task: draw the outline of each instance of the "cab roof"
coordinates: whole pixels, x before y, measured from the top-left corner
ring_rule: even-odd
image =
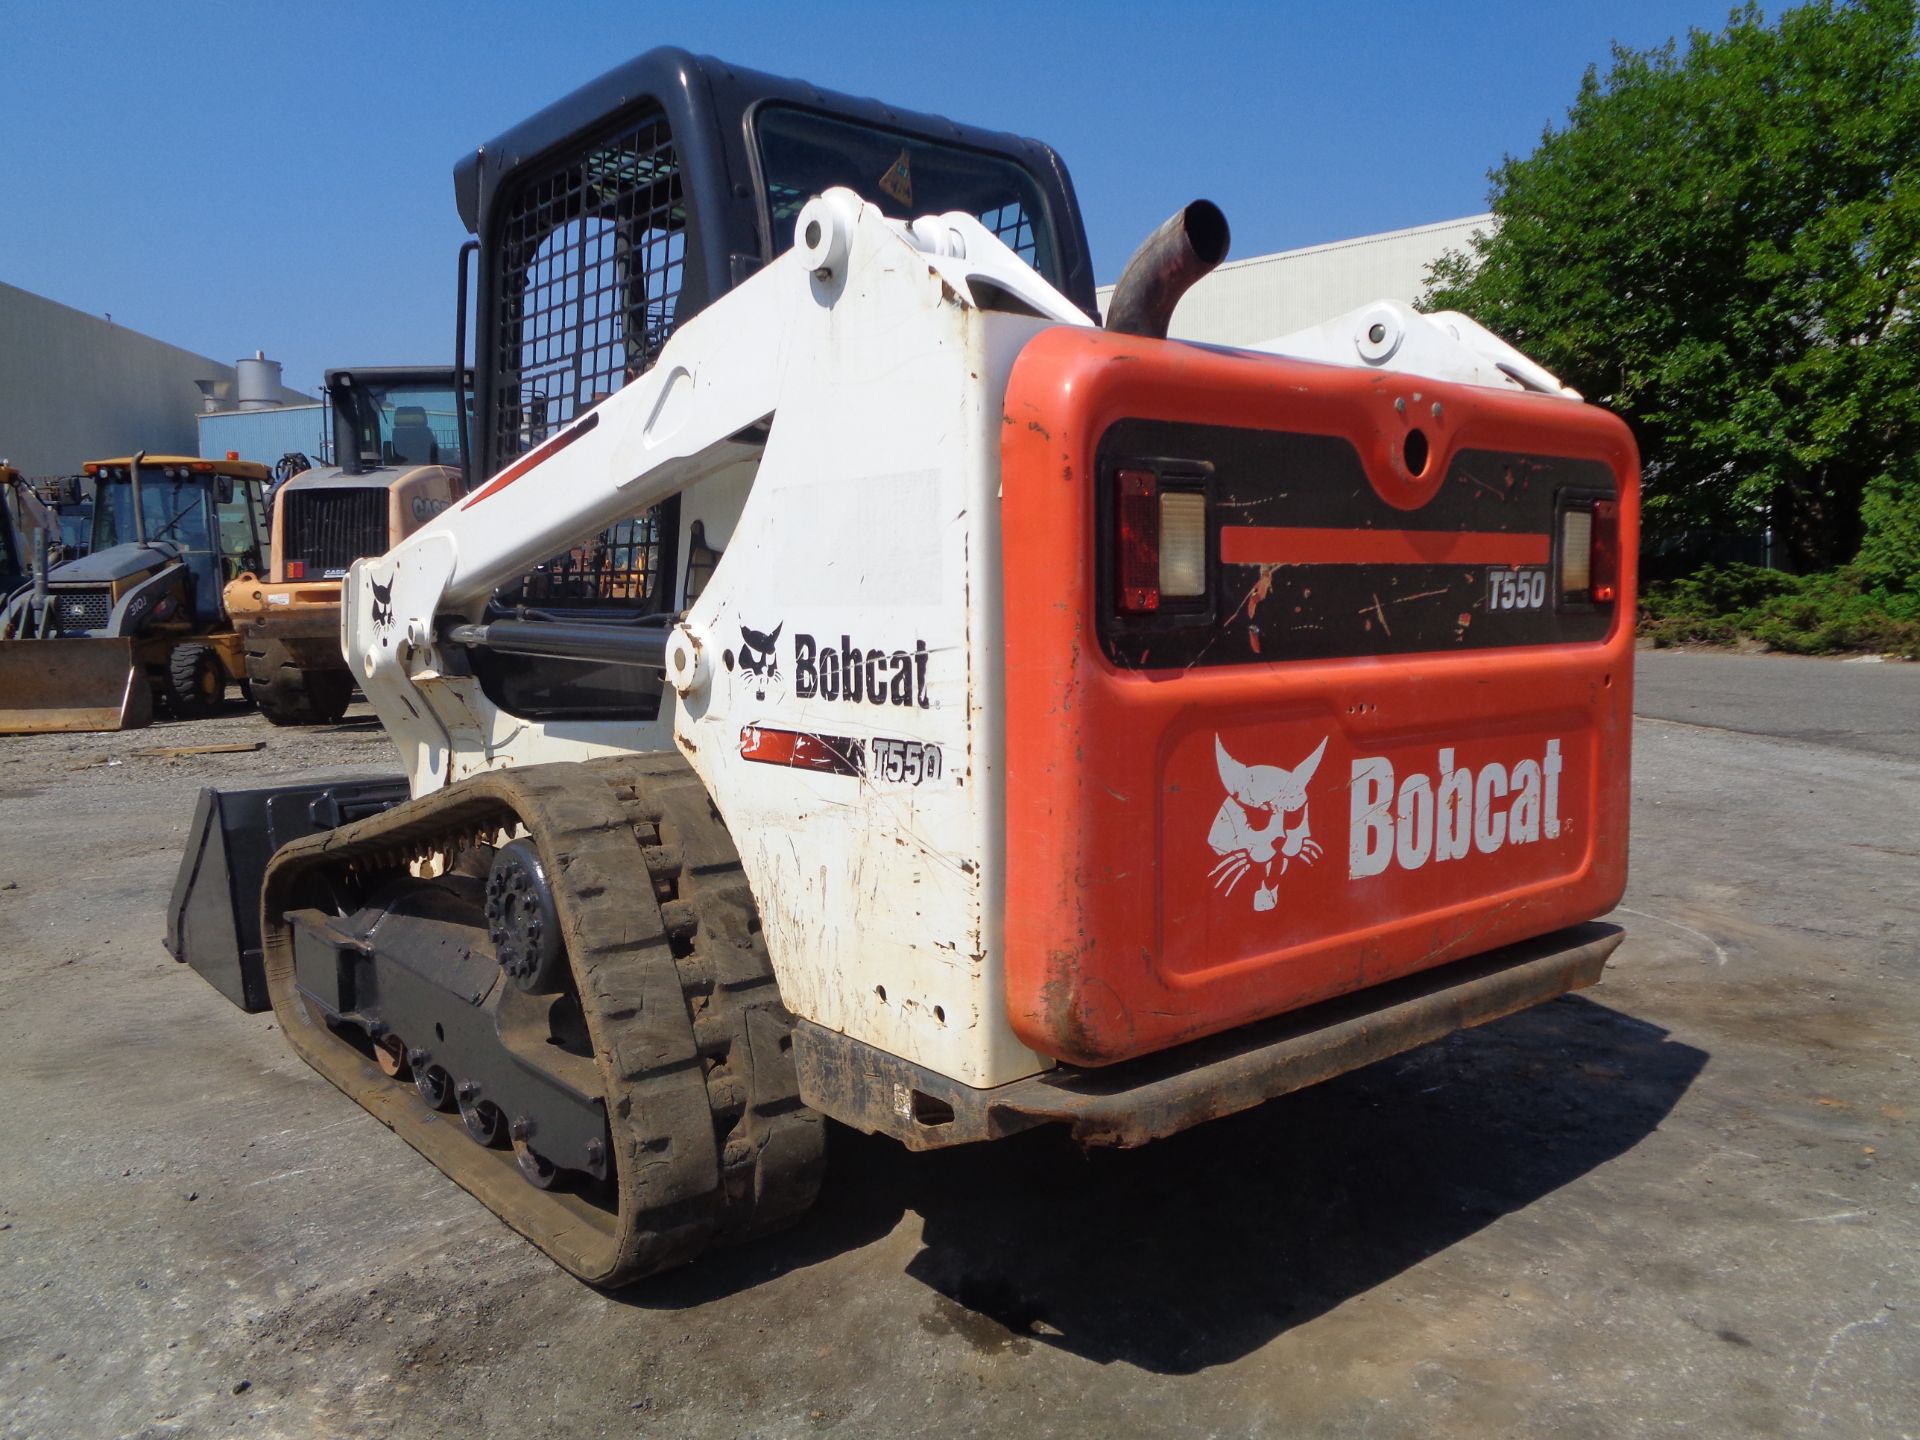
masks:
[[[748,143],[752,115],[763,103],[783,104],[1012,160],[1030,173],[1045,200],[1059,258],[1058,288],[1084,310],[1095,313],[1093,268],[1078,204],[1065,166],[1053,148],[1038,140],[837,92],[672,47],[659,47],[621,64],[460,158],[454,169],[454,189],[461,218],[470,232],[490,244],[493,212],[502,188],[522,167],[578,150],[584,140],[655,109],[666,117],[693,206],[703,210],[696,236],[711,252],[704,262],[711,294],[691,284],[681,297],[680,319],[684,320],[759,262],[770,261],[785,243],[765,231],[764,196],[758,193],[758,163]]]
[[[273,471],[267,466],[259,463],[225,459],[147,454],[141,458],[142,470],[185,467],[196,473],[225,475],[236,479],[264,483],[271,480]],[[88,461],[84,468],[90,476],[101,469],[124,469],[130,467],[133,456]]]

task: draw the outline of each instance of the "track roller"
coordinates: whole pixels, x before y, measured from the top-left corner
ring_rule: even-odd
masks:
[[[389,1032],[371,1037],[375,1062],[383,1073],[391,1078],[400,1079],[409,1078],[408,1052],[403,1042]]]
[[[453,1108],[455,1098],[452,1077],[441,1067],[428,1063],[424,1052],[416,1051],[409,1056],[414,1082],[419,1094],[431,1110],[446,1111]]]
[[[499,1107],[490,1101],[480,1098],[478,1086],[469,1081],[461,1083],[457,1088],[458,1109],[468,1135],[478,1144],[489,1147],[497,1146],[506,1136],[506,1119]]]

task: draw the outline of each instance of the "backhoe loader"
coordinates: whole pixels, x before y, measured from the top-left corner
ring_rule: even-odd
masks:
[[[0,733],[133,729],[151,723],[157,704],[178,719],[200,718],[216,712],[230,683],[244,677],[240,641],[223,607],[222,586],[240,572],[263,568],[266,543],[264,493],[269,470],[251,462],[140,454],[88,463],[84,472],[95,488],[89,553],[44,570],[0,607]]]
[[[1249,350],[1164,339],[1178,295],[1228,250],[1225,217],[1194,201],[1146,240],[1098,323],[1089,251],[1065,166],[1049,147],[663,49],[629,62],[465,157],[454,188],[477,255],[474,486],[459,502],[344,580],[342,649],[400,756],[396,779],[203,794],[170,909],[169,947],[243,1005],[267,1005],[308,1063],[578,1277],[614,1286],[793,1222],[816,1198],[829,1119],[927,1150],[1058,1124],[1089,1145],[1138,1145],[1594,982],[1621,934],[1601,923],[1625,883],[1637,464],[1627,428],[1467,319],[1385,303]]]

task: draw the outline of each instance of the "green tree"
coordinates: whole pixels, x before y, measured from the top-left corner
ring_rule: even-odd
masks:
[[[1630,422],[1642,453],[1648,527],[1655,534],[1701,525],[1749,530],[1771,522],[1801,569],[1850,561],[1862,543],[1862,506],[1911,534],[1920,497],[1920,342],[1913,305],[1920,255],[1920,22],[1915,0],[1854,0],[1789,9],[1770,27],[1757,6],[1733,12],[1724,31],[1641,53],[1616,47],[1607,76],[1588,70],[1562,129],[1548,128],[1531,156],[1507,159],[1490,176],[1497,229],[1433,267],[1427,304],[1466,311]]]

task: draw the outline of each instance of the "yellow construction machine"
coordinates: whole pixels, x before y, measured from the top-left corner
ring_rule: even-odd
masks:
[[[225,587],[224,604],[243,642],[245,671],[254,703],[271,723],[281,726],[331,723],[340,719],[351,699],[355,682],[340,648],[341,579],[355,559],[380,554],[456,502],[463,494],[460,405],[471,405],[471,378],[444,367],[355,367],[329,370],[325,382],[333,418],[335,464],[315,466],[292,476],[273,493],[270,561],[266,569],[242,574]]]
[[[271,471],[256,463],[137,453],[128,457],[89,462],[84,469],[96,489],[90,553],[50,567],[40,563],[0,608],[0,733],[127,729],[150,724],[158,705],[177,718],[199,718],[216,712],[230,684],[244,676],[244,646],[225,609],[221,588],[240,573],[265,569],[269,549],[264,496]]]

